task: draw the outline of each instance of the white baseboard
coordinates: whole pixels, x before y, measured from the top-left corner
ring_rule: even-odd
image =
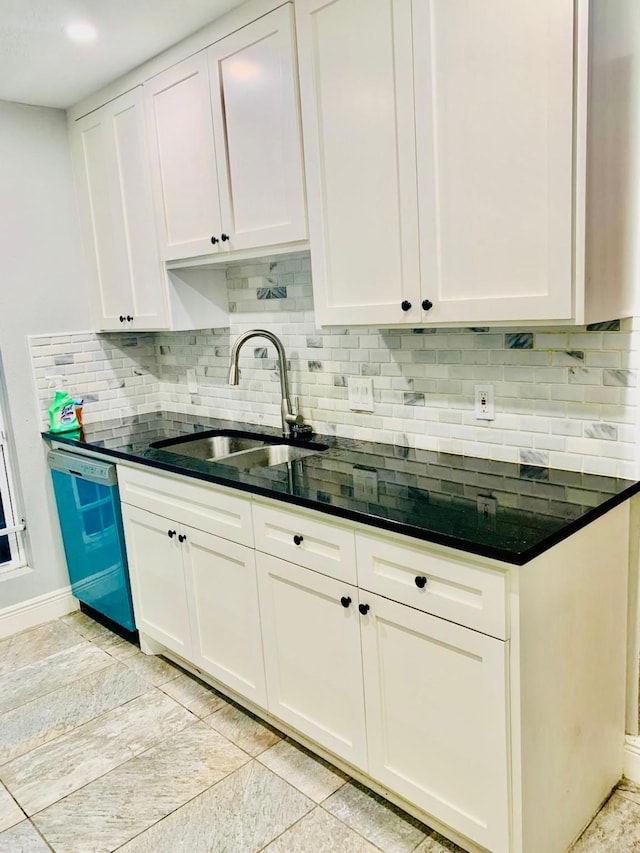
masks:
[[[0,638],[5,637],[59,617],[78,609],[79,605],[77,600],[72,596],[70,587],[63,588],[0,610]]]
[[[625,744],[624,763],[624,776],[634,782],[640,784],[640,737],[636,736],[627,736]]]

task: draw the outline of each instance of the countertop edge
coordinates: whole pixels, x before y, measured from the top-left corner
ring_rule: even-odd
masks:
[[[640,492],[640,481],[629,481],[629,487],[576,519],[568,521],[566,525],[535,545],[520,552],[510,551],[474,543],[379,516],[372,516],[353,510],[301,497],[296,497],[249,484],[227,479],[221,475],[196,471],[174,464],[144,457],[94,444],[81,442],[62,433],[56,434],[42,431],[42,437],[47,443],[58,442],[80,451],[85,450],[96,454],[190,478],[262,497],[362,524],[369,528],[382,530],[450,548],[454,550],[516,566],[525,565]]]

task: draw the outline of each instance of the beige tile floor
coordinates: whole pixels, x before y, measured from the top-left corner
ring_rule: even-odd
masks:
[[[306,751],[170,663],[142,655],[138,649],[79,612],[0,641],[0,853],[111,853],[209,853],[376,853],[460,853],[459,848]],[[574,853],[627,853],[640,850],[640,786],[622,783],[575,846]]]

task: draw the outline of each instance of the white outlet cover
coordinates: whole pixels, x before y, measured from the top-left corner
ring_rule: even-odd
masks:
[[[489,384],[477,384],[474,390],[474,412],[476,420],[481,420],[490,421],[495,419],[494,386]]]

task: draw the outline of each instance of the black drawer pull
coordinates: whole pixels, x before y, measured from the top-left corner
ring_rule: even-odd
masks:
[[[363,615],[366,615],[370,609],[370,606],[367,604],[359,604],[358,608],[360,613]]]
[[[224,243],[225,242],[231,239],[230,238],[228,234],[222,233],[221,235],[221,239]]]
[[[401,309],[405,312],[409,311],[412,307],[412,305],[409,301],[405,300],[401,303]]]
[[[168,530],[166,534],[170,537],[168,538],[172,538],[177,535],[176,534],[177,531],[175,530]]]
[[[219,242],[219,239],[217,237],[213,236],[211,238],[211,242],[214,246],[215,245]]]
[[[426,586],[427,582],[427,578],[423,576],[416,576],[415,579],[415,583],[418,588],[422,589]]]
[[[426,299],[422,301],[422,307],[424,311],[428,311],[429,310],[433,307],[433,304],[430,300]]]
[[[179,542],[182,543],[187,540],[187,536],[182,534],[179,534],[178,537]]]
[[[297,534],[293,536],[293,540],[295,545],[298,546],[302,544],[304,537],[301,535]]]
[[[351,597],[346,596],[342,596],[344,597],[341,597],[340,602],[344,608],[348,608],[350,605],[352,601]]]

